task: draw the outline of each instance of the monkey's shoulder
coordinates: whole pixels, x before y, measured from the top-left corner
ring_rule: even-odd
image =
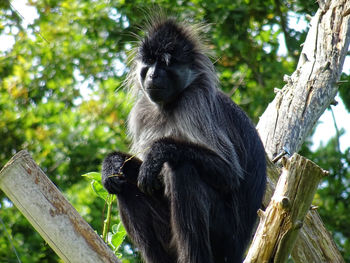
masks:
[[[224,114],[228,118],[231,123],[237,123],[245,124],[248,126],[254,127],[254,125],[251,121],[249,117],[243,109],[239,106],[229,97],[221,91],[217,91],[217,99],[219,106]]]
[[[241,142],[247,150],[251,149],[253,151],[264,152],[264,147],[262,143],[259,135],[256,129],[254,124],[244,110],[238,105],[229,97],[227,95],[220,91],[217,96],[218,101],[222,111],[225,114],[221,117],[225,120],[224,126],[230,130],[226,131],[235,138],[237,138],[237,134],[240,138]],[[236,139],[233,140],[237,143]]]

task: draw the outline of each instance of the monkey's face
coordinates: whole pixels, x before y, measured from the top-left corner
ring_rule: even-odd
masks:
[[[139,79],[142,87],[151,100],[158,104],[165,104],[170,103],[176,99],[177,99],[180,94],[190,85],[194,78],[194,74],[189,65],[177,62],[155,61],[150,61],[149,63],[145,62],[140,62],[139,69]]]
[[[138,78],[142,88],[151,100],[160,105],[171,103],[180,96],[183,91],[192,83],[196,76],[193,66],[194,60],[194,45],[186,35],[183,29],[171,21],[169,21],[153,29],[153,31],[146,36],[142,42],[138,53],[137,60],[138,64],[137,69]]]

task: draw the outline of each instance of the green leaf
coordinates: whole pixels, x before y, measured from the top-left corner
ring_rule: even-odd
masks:
[[[91,172],[87,173],[80,176],[87,177],[89,179],[94,180],[100,182],[101,182],[101,173],[95,172]]]
[[[107,201],[109,194],[105,189],[101,183],[101,182],[94,180],[91,183],[91,185],[93,190],[97,195],[98,196],[103,199],[107,202]]]
[[[115,251],[117,251],[123,242],[127,234],[125,229],[121,222],[112,226],[112,233],[113,233],[111,241],[112,245],[115,247]]]

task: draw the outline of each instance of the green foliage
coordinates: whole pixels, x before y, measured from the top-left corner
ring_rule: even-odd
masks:
[[[101,174],[97,172],[91,172],[83,175],[82,176],[86,177],[91,180],[91,186],[93,191],[96,195],[104,200],[109,206],[111,205],[113,200],[110,197],[108,192],[104,189],[102,184],[101,181]]]
[[[86,177],[91,180],[91,186],[93,191],[96,195],[104,200],[107,207],[107,213],[106,218],[104,221],[102,236],[105,242],[110,245],[114,252],[121,258],[122,254],[117,252],[124,240],[126,236],[126,231],[121,222],[118,218],[119,223],[112,225],[112,232],[109,232],[110,223],[112,215],[111,216],[112,210],[111,212],[113,202],[116,199],[114,195],[109,194],[103,187],[101,180],[101,174],[96,172],[92,172],[82,175],[82,176]]]
[[[102,1],[84,0],[28,0],[28,5],[34,8],[38,15],[31,25],[26,26],[27,13],[20,14],[10,7],[10,0],[2,0],[0,4],[0,37],[6,35],[13,38],[15,44],[6,51],[0,51],[0,168],[16,153],[23,148],[27,149],[51,180],[59,187],[82,216],[100,233],[104,223],[101,217],[105,201],[107,197],[98,181],[98,174],[90,174],[97,195],[92,195],[90,184],[79,175],[100,170],[100,164],[107,153],[116,149],[128,152],[128,140],[126,136],[125,123],[132,101],[121,87],[127,71],[127,55],[135,42],[135,36],[146,20],[147,8],[156,6],[154,0],[123,1],[119,0]],[[209,23],[207,35],[209,46],[214,54],[213,60],[217,69],[222,89],[229,94],[249,114],[255,123],[274,96],[273,89],[283,87],[283,74],[290,74],[293,70],[306,32],[297,32],[288,22],[289,15],[303,16],[314,13],[317,8],[316,2],[303,1],[221,0],[161,0],[156,3],[172,14],[184,19]],[[348,227],[350,223],[348,202],[349,153],[336,153],[335,148],[328,144],[325,149],[310,154],[323,168],[331,170],[332,174],[322,186],[315,201],[320,205],[320,212],[348,260],[350,252]],[[54,253],[4,195],[0,193],[0,216],[4,224],[0,226],[0,262],[18,262],[5,232],[6,229],[22,262],[60,262]],[[111,220],[111,244],[117,249],[125,235],[118,226],[118,215],[113,208]],[[120,247],[123,262],[141,262],[127,237]],[[341,84],[340,93],[346,105],[350,105],[346,84]],[[279,40],[282,34],[286,40],[287,54],[278,53],[280,45]]]

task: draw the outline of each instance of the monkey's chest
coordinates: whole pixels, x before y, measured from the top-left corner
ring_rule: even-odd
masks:
[[[179,140],[184,140],[188,141],[190,140],[183,130],[179,126],[170,125],[166,123],[159,123],[156,125],[141,127],[138,135],[132,143],[132,149],[135,154],[142,160],[143,160],[148,151],[152,146],[153,143],[159,139],[164,138],[170,137]]]

